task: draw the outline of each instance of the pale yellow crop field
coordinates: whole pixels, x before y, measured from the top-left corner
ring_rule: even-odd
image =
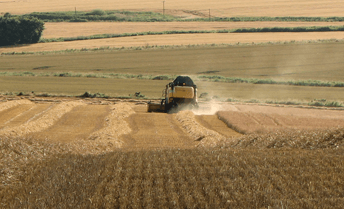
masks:
[[[299,27],[322,26],[340,26],[344,25],[344,22],[196,22],[198,23],[192,22],[83,22],[79,23],[61,22],[46,22],[42,38],[76,37],[77,36],[87,36],[99,34],[113,34],[132,33],[152,31],[157,32],[168,31],[172,31],[209,30],[236,29],[241,28],[253,28],[276,27]]]
[[[195,13],[201,16],[207,16],[210,8],[212,16],[343,16],[344,6],[343,2],[338,0],[290,0],[286,1],[278,0],[230,0],[215,0],[211,1],[205,0],[175,0],[173,1],[165,1],[165,5],[166,13],[179,14],[185,16],[193,16]],[[20,14],[34,12],[65,11],[72,11],[76,8],[80,11],[86,11],[95,9],[112,10],[124,10],[149,11],[162,12],[163,4],[162,0],[148,0],[144,1],[136,0],[85,0],[61,0],[57,1],[35,0],[0,0],[0,13],[9,12],[15,14]]]
[[[297,41],[315,40],[324,39],[344,39],[344,32],[320,32],[298,33],[282,32],[280,33],[221,33],[199,34],[184,34],[162,35],[152,35],[128,37],[87,40],[64,42],[41,43],[29,45],[21,45],[17,47],[6,47],[0,48],[0,53],[13,52],[26,52],[49,51],[59,51],[69,49],[81,49],[86,48],[88,49],[104,47],[115,47],[117,48],[124,47],[155,46],[174,45],[220,44],[225,43],[225,44],[248,43],[272,42]]]

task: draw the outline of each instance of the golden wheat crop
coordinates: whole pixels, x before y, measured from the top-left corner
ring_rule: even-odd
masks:
[[[29,45],[23,45],[15,47],[0,48],[0,53],[19,52],[33,52],[56,51],[76,49],[83,49],[106,48],[139,47],[152,46],[193,45],[216,44],[225,44],[252,43],[285,42],[292,41],[314,41],[324,39],[336,39],[340,40],[344,38],[344,32],[320,32],[304,33],[294,32],[290,33],[284,32],[277,32],[275,33],[229,33],[225,34],[221,33],[201,34],[191,34],[157,35],[152,35],[129,37],[111,38],[88,40],[81,40],[69,42],[60,42],[40,43]]]
[[[310,0],[288,1],[262,0],[253,1],[249,0],[235,0],[231,1],[221,0],[212,1],[200,0],[177,0],[169,2],[166,1],[164,5],[166,14],[178,15],[186,18],[193,17],[208,17],[210,8],[212,16],[217,16],[221,17],[226,16],[329,16],[341,16],[344,9],[342,2],[334,0],[322,0],[314,1]],[[0,13],[9,12],[15,14],[19,14],[35,12],[62,11],[74,11],[75,8],[79,11],[88,11],[96,9],[111,10],[151,11],[163,13],[163,3],[157,0],[145,2],[134,0],[123,1],[119,0],[114,0],[84,1],[72,1],[64,0],[53,2],[41,0],[19,1],[3,0]]]
[[[10,171],[2,169],[2,176],[5,171],[9,181],[3,181],[0,191],[0,208],[37,207],[48,208],[52,207],[97,208],[156,208],[275,208],[341,208],[343,204],[344,182],[342,173],[344,168],[342,141],[338,149],[331,146],[323,150],[321,146],[308,149],[297,147],[287,150],[283,148],[262,146],[258,147],[252,146],[242,146],[194,149],[182,149],[134,151],[114,151],[110,153],[98,155],[90,155],[95,148],[91,146],[85,147],[80,154],[68,154],[68,151],[76,149],[74,145],[44,143],[32,141],[30,146],[22,146],[16,153],[13,148],[20,148],[14,144],[21,144],[26,140],[20,139],[7,141],[1,138],[1,146],[2,157],[1,161],[2,165],[9,165]],[[276,140],[283,140],[276,135]],[[16,184],[10,183],[15,179]],[[46,149],[45,155],[41,152]],[[11,154],[3,156],[6,152]],[[21,163],[24,158],[26,163]]]

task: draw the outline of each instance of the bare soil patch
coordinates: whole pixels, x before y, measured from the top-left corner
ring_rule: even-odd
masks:
[[[343,22],[99,22],[71,23],[67,22],[53,23],[45,22],[45,29],[43,32],[42,38],[76,37],[79,36],[89,36],[99,34],[113,34],[134,33],[152,31],[152,32],[175,31],[210,30],[235,29],[240,28],[252,28],[275,27],[299,27],[322,26],[342,26]]]
[[[13,52],[27,52],[50,51],[58,51],[70,49],[89,49],[105,47],[115,48],[128,47],[136,47],[174,45],[180,45],[225,44],[250,43],[282,42],[289,41],[303,41],[325,39],[344,39],[344,32],[317,32],[299,33],[297,32],[293,33],[285,32],[283,33],[237,33],[215,34],[185,34],[163,35],[152,35],[131,37],[111,38],[91,40],[86,40],[67,42],[63,42],[41,43],[29,45],[23,45],[16,47],[10,47],[0,48],[0,53]]]

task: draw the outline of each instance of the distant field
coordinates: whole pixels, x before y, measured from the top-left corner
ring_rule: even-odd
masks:
[[[344,81],[344,60],[343,42],[331,42],[333,43],[302,44],[241,46],[219,47],[202,47],[171,49],[132,50],[96,52],[70,53],[39,55],[27,55],[5,56],[0,56],[0,72],[16,72],[31,71],[37,73],[74,72],[75,73],[113,73],[136,74],[162,75],[166,74],[173,75],[178,75],[182,74],[193,75],[205,74],[210,75],[219,75],[227,77],[257,78],[262,79],[291,80],[305,80]]]
[[[103,93],[109,96],[127,96],[139,92],[149,98],[161,98],[163,89],[169,81],[144,80],[130,79],[114,79],[86,78],[32,77],[0,77],[0,86],[1,92],[25,92],[29,93],[33,91],[36,93],[46,93],[54,95],[81,95],[86,92],[97,93]],[[309,102],[314,99],[325,99],[328,101],[344,101],[342,96],[343,89],[334,87],[312,87],[296,86],[274,85],[239,84],[222,83],[212,82],[197,82],[198,90],[199,94],[207,92],[211,96],[217,96],[222,99],[234,98],[247,101],[253,99],[257,99],[264,102],[267,100],[278,101],[296,101]]]
[[[171,2],[165,1],[166,13],[188,17],[201,16],[207,16],[211,8],[211,16],[323,16],[343,16],[344,5],[341,1],[335,0],[320,0],[316,1],[312,0],[286,1],[264,0],[250,1],[252,0],[232,0],[234,1],[222,0],[211,1],[203,0],[178,0]],[[71,1],[67,0],[55,1],[35,0],[25,1],[1,0],[0,13],[9,12],[15,14],[21,14],[33,12],[64,11],[72,11],[75,7],[80,11],[84,11],[96,9],[111,10],[122,10],[151,11],[162,12],[162,1],[158,0],[145,1],[133,0],[124,1],[120,0],[115,0],[83,1],[79,0]]]
[[[224,44],[251,43],[274,42],[297,41],[303,41],[325,39],[344,39],[344,32],[321,32],[301,33],[295,32],[291,33],[285,32],[279,33],[230,33],[192,34],[155,35],[137,36],[132,37],[112,38],[66,42],[41,43],[29,45],[24,45],[16,47],[0,48],[0,53],[9,52],[27,52],[50,51],[57,51],[71,49],[89,49],[105,47],[114,47],[118,48],[125,47],[159,46],[172,45],[181,45]]]
[[[45,29],[43,32],[42,38],[77,37],[75,36],[87,36],[99,34],[113,34],[132,33],[152,31],[179,31],[186,30],[184,31],[197,30],[219,30],[226,29],[249,28],[278,27],[298,27],[321,26],[340,26],[344,25],[344,22],[91,22],[71,23],[67,22],[53,23],[46,22],[45,25]]]

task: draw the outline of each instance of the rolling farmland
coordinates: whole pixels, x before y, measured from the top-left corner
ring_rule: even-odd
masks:
[[[344,204],[344,132],[343,89],[344,75],[343,48],[344,32],[293,32],[217,33],[145,35],[127,37],[55,42],[48,42],[61,37],[86,39],[97,34],[117,34],[146,32],[222,30],[248,28],[341,26],[343,22],[318,22],[317,17],[343,17],[344,6],[341,1],[308,0],[290,1],[260,0],[209,1],[177,0],[172,2],[164,1],[165,12],[161,1],[114,0],[84,1],[0,0],[0,15],[14,15],[38,12],[110,10],[159,12],[179,18],[178,22],[45,22],[44,43],[0,47],[0,208],[269,208],[342,208]],[[147,113],[148,100],[161,98],[161,91],[175,75],[189,75],[197,84],[200,108],[172,113]],[[262,17],[311,17],[313,22],[262,22],[257,18]],[[205,20],[209,17],[257,17],[256,22],[212,22]],[[205,18],[201,21],[187,22],[193,18]],[[139,91],[140,97],[132,96]],[[229,77],[236,82],[227,82]]]

